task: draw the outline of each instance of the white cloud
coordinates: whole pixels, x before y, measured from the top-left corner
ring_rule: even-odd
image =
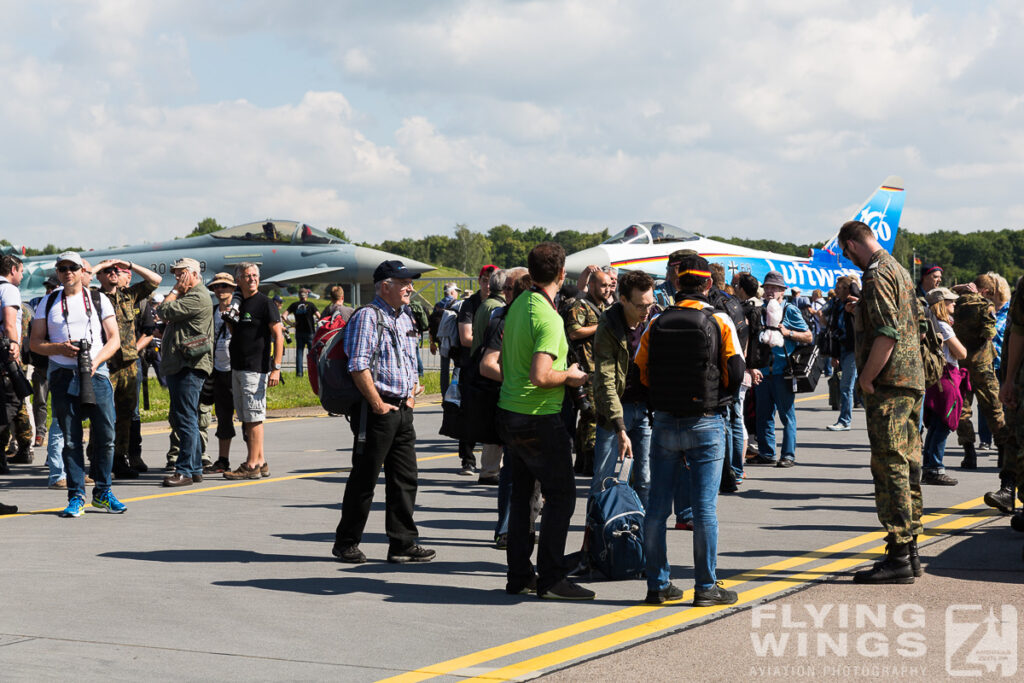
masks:
[[[881,2],[741,1],[704,4],[605,0],[409,3],[291,5],[267,1],[225,4],[109,1],[6,6],[0,33],[0,139],[5,153],[0,182],[5,235],[25,235],[30,244],[82,242],[94,234],[102,245],[182,233],[206,214],[231,224],[270,215],[344,227],[359,238],[372,240],[445,231],[459,221],[481,230],[501,222],[590,230],[654,218],[713,234],[777,237],[797,241],[823,240],[885,176],[896,172],[907,180],[906,223],[915,229],[1016,227],[1023,213],[1013,201],[1024,178],[1024,73],[1015,67],[1024,56],[1019,40],[1024,14],[1014,3],[910,5]]]

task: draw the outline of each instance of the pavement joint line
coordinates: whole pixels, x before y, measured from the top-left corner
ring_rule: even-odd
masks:
[[[537,675],[547,669],[636,640],[647,637],[719,612],[734,611],[741,607],[792,587],[791,583],[810,583],[840,572],[881,556],[887,547],[883,545],[865,550],[850,557],[837,559],[813,570],[805,571],[740,593],[736,604],[710,607],[691,607],[682,612],[650,621],[625,629],[469,678],[468,681],[496,681],[523,680]],[[959,517],[932,528],[952,531],[986,521],[994,516],[986,510],[976,510],[963,517]],[[678,605],[688,599],[692,599],[693,591],[688,589],[680,600],[666,605]]]
[[[253,480],[247,480],[214,486],[184,489],[156,494],[123,499],[124,503],[143,501],[229,489],[260,484],[264,484],[310,478],[351,471],[349,466],[329,470]],[[63,507],[56,507],[0,516],[0,520],[58,512],[64,509]],[[416,458],[418,462],[422,462],[458,456],[458,452]],[[303,418],[285,418],[289,419],[305,419]]]
[[[5,645],[11,645],[34,641],[50,641],[129,648],[133,648],[181,653],[206,655],[279,662],[372,670],[394,670],[394,667],[378,666],[370,666],[363,664],[287,658],[241,653],[196,650],[154,645],[83,639],[63,638],[51,636],[0,633],[0,635],[21,638]]]
[[[652,613],[680,603],[675,602],[657,606],[637,605],[626,608],[448,660],[382,680],[391,683],[412,683],[474,667],[485,662],[492,661]],[[728,578],[722,582],[725,588],[823,560],[836,554],[884,538],[886,534],[882,530],[865,533],[799,556],[787,558]],[[788,591],[794,584],[822,578],[842,569],[828,569],[834,564],[852,562],[842,568],[854,566],[877,556],[885,547],[880,546],[869,551],[863,551],[810,570],[779,579],[766,585],[783,585]],[[922,523],[936,522],[941,519],[970,512],[984,504],[982,496],[922,516]],[[638,633],[619,642],[594,648],[593,653],[664,630],[659,628],[649,633],[645,632],[645,624],[661,623],[665,619],[679,619],[675,616],[655,620],[598,638],[588,643],[604,642],[618,633]],[[955,529],[958,520],[967,519],[961,526],[969,525],[982,512],[987,519],[989,508],[985,507],[974,512],[972,516],[949,521],[933,527]],[[685,614],[695,610],[700,611],[693,618],[705,616],[723,608],[691,608]],[[495,675],[510,668],[506,667],[477,678],[493,681]],[[513,667],[520,667],[552,655],[543,655]],[[562,662],[551,662],[528,673],[553,666]],[[580,653],[567,657],[563,661],[578,658],[590,653]],[[574,651],[585,643],[556,652]],[[684,593],[683,601],[694,592],[690,589]],[[512,678],[526,675],[518,670]],[[755,588],[740,595],[744,595],[760,589]]]

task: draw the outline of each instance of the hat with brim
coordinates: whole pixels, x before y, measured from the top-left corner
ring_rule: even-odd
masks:
[[[380,282],[391,278],[400,279],[418,279],[421,273],[416,273],[406,268],[403,262],[398,260],[389,260],[381,263],[375,270],[373,276],[374,283]]]
[[[232,287],[237,286],[235,281],[231,274],[224,272],[215,273],[214,279],[209,283],[208,287],[213,287],[219,285],[228,285]]]
[[[766,274],[762,284],[764,286],[776,286],[785,289],[786,287],[785,280],[780,272],[772,270]]]
[[[200,264],[196,259],[186,257],[178,259],[171,267],[172,272],[173,271],[185,269],[191,270],[197,273],[200,273]]]
[[[57,257],[56,264],[64,262],[69,262],[75,264],[80,268],[84,268],[84,263],[81,257],[77,252],[67,251],[62,253]]]
[[[937,287],[926,293],[926,300],[929,306],[931,306],[941,301],[956,301],[959,297],[949,289],[944,287]]]

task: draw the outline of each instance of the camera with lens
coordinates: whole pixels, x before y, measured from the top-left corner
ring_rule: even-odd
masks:
[[[31,385],[27,379],[22,368],[11,354],[11,340],[5,336],[0,336],[0,373],[8,379],[15,393],[19,400],[23,400],[32,394],[32,390]]]
[[[242,297],[241,292],[236,289],[232,296],[231,302],[228,310],[222,313],[222,318],[233,325],[238,323],[240,319],[240,308],[242,301]]]
[[[78,350],[77,359],[77,371],[79,382],[79,400],[82,405],[96,405],[97,402],[94,390],[92,374],[92,360],[90,351],[91,345],[88,340],[82,339],[83,340],[71,341],[70,344]]]

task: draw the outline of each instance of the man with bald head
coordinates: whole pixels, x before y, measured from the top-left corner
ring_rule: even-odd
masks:
[[[586,294],[579,297],[570,309],[566,319],[566,333],[570,343],[570,348],[582,370],[588,374],[594,372],[593,342],[601,314],[607,306],[607,300],[612,287],[612,278],[610,274],[598,269],[594,269],[588,281]],[[585,400],[577,401],[580,413],[575,436],[576,461],[575,466],[576,473],[593,476],[594,456],[596,437],[596,413],[594,407],[593,386],[589,384],[584,387]]]

